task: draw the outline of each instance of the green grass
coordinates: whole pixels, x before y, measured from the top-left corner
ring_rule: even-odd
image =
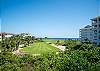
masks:
[[[22,49],[20,49],[24,52],[32,54],[44,54],[52,52],[56,52],[55,53],[61,50],[59,50],[59,49],[48,44],[44,42],[34,42],[33,44],[27,47],[25,47]]]

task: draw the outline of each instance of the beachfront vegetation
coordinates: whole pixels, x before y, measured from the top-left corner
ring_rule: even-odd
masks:
[[[92,44],[82,43],[82,45],[79,41],[69,40],[59,40],[59,43],[58,40],[47,40],[45,41],[41,39],[34,39],[27,38],[27,40],[23,39],[20,38],[20,41],[18,38],[17,40],[18,36],[14,37],[16,36],[9,38],[9,40],[7,41],[5,41],[6,39],[2,42],[3,46],[0,46],[2,49],[0,53],[0,71],[99,71],[100,69],[100,48],[98,47],[93,46]],[[25,43],[23,47],[22,52],[25,53],[21,55],[13,54],[11,50],[13,48],[15,48],[17,51],[18,47],[17,46],[24,43]],[[58,53],[56,53],[60,50],[54,47],[53,47],[47,43],[46,42],[52,43],[58,45],[62,45],[66,46],[66,50],[65,51],[61,51]],[[34,54],[41,54],[39,55],[32,55]],[[15,37],[16,39],[15,41]]]
[[[32,37],[28,36],[24,37],[21,35],[15,35],[9,38],[3,38],[2,43],[1,41],[2,47],[5,49],[9,49],[7,50],[13,51],[18,50],[19,47],[21,46],[21,47],[25,46],[29,46],[29,44],[33,43]]]

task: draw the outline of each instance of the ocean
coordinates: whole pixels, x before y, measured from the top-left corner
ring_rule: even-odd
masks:
[[[50,40],[80,40],[80,38],[46,38],[46,39],[50,39]],[[45,38],[44,38],[45,39]]]

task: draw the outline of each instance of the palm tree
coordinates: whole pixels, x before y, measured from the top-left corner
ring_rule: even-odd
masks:
[[[31,42],[32,44],[32,37],[30,36],[26,36],[25,38],[25,42],[26,40],[28,47]]]

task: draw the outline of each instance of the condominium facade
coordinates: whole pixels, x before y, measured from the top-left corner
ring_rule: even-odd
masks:
[[[83,43],[85,40],[86,39],[87,39],[92,43],[95,45],[100,45],[100,16],[96,17],[92,19],[90,19],[91,21],[91,25],[88,25],[83,28],[80,29],[80,39]]]
[[[93,34],[92,30],[92,26],[89,25],[85,26],[85,27],[80,29],[80,39],[82,42],[86,42],[84,41],[88,40],[92,42]]]
[[[96,45],[100,45],[100,16],[97,17],[92,19],[91,19],[93,31],[93,43]]]

